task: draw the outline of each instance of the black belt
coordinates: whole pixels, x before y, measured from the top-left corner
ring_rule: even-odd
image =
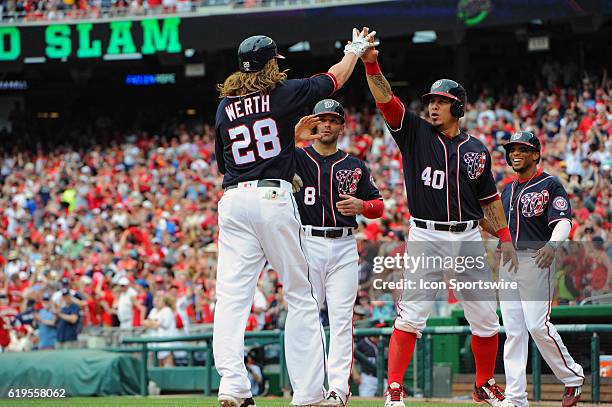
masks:
[[[259,180],[257,183],[257,187],[280,187],[282,183],[278,180]],[[239,184],[235,184],[225,187],[225,191],[226,191],[237,188]]]
[[[435,230],[439,231],[458,232],[462,232],[473,229],[477,225],[477,221],[468,221],[466,222],[460,222],[452,224],[448,224],[435,222],[433,224]],[[413,219],[415,226],[420,228],[427,229],[427,222],[419,220]]]
[[[317,237],[321,237],[333,239],[338,238],[344,237],[344,230],[342,229],[327,229],[323,230],[317,229],[311,229],[311,235]],[[346,236],[350,236],[353,234],[353,230],[349,229],[347,232]]]

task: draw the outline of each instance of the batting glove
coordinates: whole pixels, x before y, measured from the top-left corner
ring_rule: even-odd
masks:
[[[366,36],[364,35],[363,31],[359,32],[358,30],[354,28],[353,31],[352,41],[351,41],[345,46],[344,51],[345,54],[354,53],[357,57],[361,57],[369,48],[378,45],[376,41],[371,43],[370,39],[373,38],[377,31],[373,31]]]
[[[295,193],[299,192],[300,191],[302,186],[303,186],[303,182],[300,176],[296,173],[293,178],[292,183],[292,192]]]

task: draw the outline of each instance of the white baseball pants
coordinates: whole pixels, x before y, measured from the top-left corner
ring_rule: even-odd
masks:
[[[308,232],[310,227],[306,225],[306,245],[311,268],[312,281],[320,306],[327,300],[327,305],[330,327],[330,336],[328,360],[328,383],[330,391],[334,391],[346,402],[349,391],[349,380],[351,373],[353,357],[353,311],[358,288],[358,255],[356,242],[354,236],[350,236],[332,239],[322,237],[310,236]]]
[[[470,256],[474,257],[482,255],[485,251],[481,241],[481,236],[478,228],[458,233],[425,229],[412,226],[409,231],[406,250],[406,254],[410,257],[456,258]],[[432,289],[421,290],[417,288],[403,291],[401,299],[397,304],[398,316],[395,321],[394,327],[403,331],[416,333],[417,337],[421,337],[421,332],[425,327],[435,301],[437,291]],[[496,312],[497,301],[494,292],[482,292],[475,295],[456,293],[458,298],[463,299],[461,303],[472,334],[482,337],[492,337],[499,331],[499,322]],[[434,267],[424,269],[420,269],[413,273],[408,270],[404,270],[404,278],[414,282],[419,285],[421,280],[435,283],[445,281],[445,270]],[[492,275],[489,268],[486,264],[479,274],[464,273],[461,279],[477,279],[492,281]]]
[[[217,295],[214,322],[213,350],[216,368],[221,377],[219,393],[244,398],[251,397],[250,384],[244,363],[244,332],[251,308],[258,278],[267,260],[280,276],[288,306],[288,313],[285,329],[285,346],[288,371],[293,389],[293,403],[297,405],[314,403],[324,399],[325,353],[324,332],[319,320],[319,309],[309,277],[310,272],[302,242],[302,231],[297,206],[293,197],[291,184],[281,180],[281,188],[257,187],[257,181],[240,183],[239,187],[225,192],[218,205],[219,223],[219,252],[216,289]]]
[[[584,378],[583,368],[573,360],[554,326],[549,320],[550,310],[555,280],[551,268],[545,269],[538,268],[533,257],[535,251],[518,251],[519,270],[516,274],[508,272],[508,267],[500,267],[500,279],[517,282],[519,290],[507,291],[500,295],[500,301],[503,323],[506,334],[506,339],[504,347],[504,365],[506,377],[505,396],[518,407],[528,406],[527,393],[526,367],[528,355],[529,333],[536,344],[540,353],[558,379],[568,386],[577,386],[582,385]]]

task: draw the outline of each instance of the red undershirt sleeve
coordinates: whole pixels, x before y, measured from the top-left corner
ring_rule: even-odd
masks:
[[[375,219],[381,217],[383,213],[384,205],[382,199],[376,199],[372,200],[363,202],[364,208],[362,212],[363,216],[369,219]]]
[[[405,114],[405,109],[398,97],[394,95],[390,101],[383,103],[377,103],[376,105],[383,115],[385,119],[389,125],[392,129],[396,129],[400,128],[404,114]]]

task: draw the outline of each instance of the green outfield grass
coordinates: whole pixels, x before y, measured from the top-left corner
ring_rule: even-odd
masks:
[[[0,400],[0,406],[4,407],[15,406],[32,406],[107,407],[129,406],[166,407],[219,407],[216,398],[212,397],[162,397],[145,398],[141,397],[80,397],[60,399],[11,399],[13,400],[4,399]],[[474,405],[474,403],[449,400],[448,402],[432,401],[418,401],[407,400],[406,407],[444,407]],[[256,400],[258,407],[288,407],[290,402],[288,399],[270,398],[257,398]],[[383,403],[383,399],[369,399],[361,400],[354,398],[349,402],[349,407],[382,407]],[[537,407],[539,404],[531,404],[532,407]]]

